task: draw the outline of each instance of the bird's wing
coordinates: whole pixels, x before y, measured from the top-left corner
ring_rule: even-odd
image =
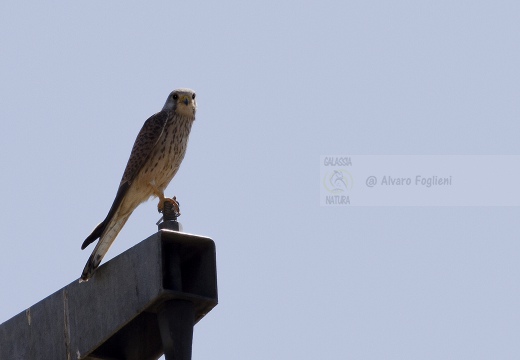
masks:
[[[131,154],[121,181],[121,185],[127,182],[131,184],[152,153],[153,150],[163,132],[168,119],[168,111],[162,111],[150,117],[144,124],[137,137],[132,149]]]
[[[162,133],[166,124],[168,118],[168,114],[165,110],[153,115],[145,122],[138,135],[134,143],[130,156],[114,201],[106,217],[83,242],[81,249],[85,249],[89,244],[93,242],[101,236],[116,213],[133,181],[150,156]]]

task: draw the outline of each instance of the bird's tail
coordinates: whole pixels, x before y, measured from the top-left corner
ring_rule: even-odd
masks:
[[[116,220],[112,220],[105,225],[104,223],[99,224],[89,238],[93,236],[96,232],[100,233],[99,229],[103,229],[100,235],[100,238],[86,264],[79,281],[81,282],[88,281],[101,262],[103,258],[108,251],[113,242],[132,213],[122,216],[115,216]]]

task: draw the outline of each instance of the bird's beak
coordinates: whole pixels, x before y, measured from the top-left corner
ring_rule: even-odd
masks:
[[[184,95],[181,99],[181,102],[185,104],[183,105],[187,106],[189,103],[189,97],[185,95],[185,97]]]

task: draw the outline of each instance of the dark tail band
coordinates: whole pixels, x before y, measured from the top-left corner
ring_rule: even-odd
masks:
[[[106,226],[106,219],[105,221],[101,222],[85,240],[82,245],[81,247],[82,251],[84,249],[90,244],[99,238],[102,234]]]
[[[99,265],[101,261],[101,256],[97,254],[93,253],[89,258],[80,278],[80,282],[88,281],[91,277]]]

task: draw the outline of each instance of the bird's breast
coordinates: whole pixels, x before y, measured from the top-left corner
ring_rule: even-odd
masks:
[[[153,182],[160,190],[164,190],[175,175],[178,170],[186,152],[191,127],[193,120],[178,116],[169,121],[166,125],[152,153],[149,161],[147,161],[148,171],[150,175],[149,182]]]

